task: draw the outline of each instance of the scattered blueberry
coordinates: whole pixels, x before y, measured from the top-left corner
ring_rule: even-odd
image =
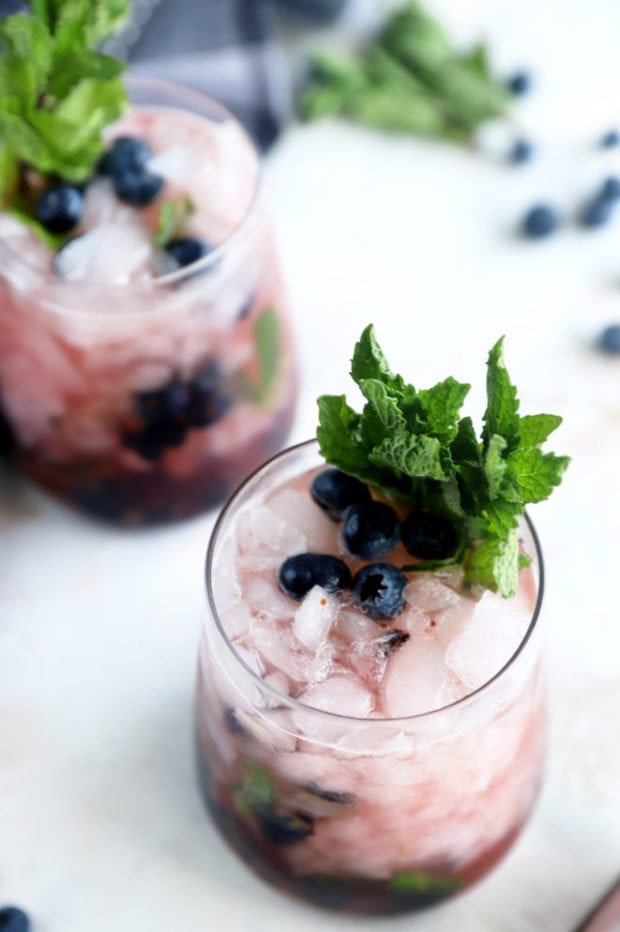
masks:
[[[13,906],[7,906],[0,909],[0,932],[29,932],[31,926],[30,921],[26,913],[17,907]]]
[[[593,229],[606,225],[609,221],[612,213],[613,201],[609,199],[604,199],[600,197],[596,197],[586,204],[579,215],[579,224],[583,227]]]
[[[556,231],[560,224],[560,217],[556,209],[550,205],[546,204],[538,204],[531,208],[526,214],[522,222],[521,231],[524,236],[534,239],[544,238],[550,235]]]
[[[401,539],[406,549],[411,555],[424,560],[449,558],[455,554],[460,538],[460,531],[457,525],[451,520],[440,514],[422,510],[411,512],[403,523],[401,530]]]
[[[393,549],[398,543],[400,535],[400,522],[394,510],[386,504],[374,501],[369,501],[352,505],[347,510],[344,517],[343,533],[343,541],[348,552],[356,556],[370,559],[386,553]]]
[[[534,154],[534,147],[532,143],[525,139],[517,139],[514,143],[508,154],[508,160],[515,165],[523,164],[531,160]]]
[[[77,186],[68,184],[59,184],[48,188],[39,195],[35,204],[35,216],[46,229],[53,233],[66,233],[75,227],[81,218],[84,204],[84,197],[82,192]]]
[[[194,237],[175,238],[169,242],[166,247],[166,252],[173,257],[179,267],[184,267],[190,265],[206,256],[212,249],[205,241]]]
[[[116,196],[121,200],[134,206],[147,206],[155,200],[163,188],[164,180],[161,176],[144,171],[129,171],[113,177],[113,183]]]
[[[598,342],[599,348],[605,352],[614,355],[620,355],[620,324],[611,324],[604,328],[599,337]]]
[[[314,821],[311,816],[298,812],[288,815],[279,813],[271,807],[264,806],[258,814],[258,822],[264,836],[274,844],[285,846],[299,842],[314,834]]]
[[[353,579],[352,588],[353,594],[358,607],[372,618],[379,621],[391,619],[402,611],[405,603],[403,592],[407,579],[403,573],[393,565],[385,563],[373,563],[362,568]]]
[[[620,132],[614,129],[610,129],[599,138],[599,148],[612,148],[618,146],[620,143]]]
[[[532,79],[530,73],[526,71],[518,71],[508,79],[507,84],[509,91],[515,96],[523,96],[530,91],[532,84]]]
[[[146,141],[137,137],[119,137],[114,142],[112,146],[103,156],[98,165],[99,174],[115,178],[127,173],[142,172],[153,155]]]
[[[278,575],[278,583],[281,590],[286,594],[299,601],[316,585],[320,586],[328,592],[333,592],[344,589],[349,588],[351,584],[351,575],[349,569],[343,561],[336,557],[329,555],[310,553],[302,553],[287,558],[281,566]]]
[[[610,176],[603,182],[600,193],[600,197],[605,200],[614,201],[620,199],[620,178],[615,176]]]
[[[310,492],[312,498],[333,520],[338,521],[342,519],[347,508],[354,504],[370,501],[371,497],[367,486],[359,480],[334,467],[324,470],[316,475],[311,485]]]

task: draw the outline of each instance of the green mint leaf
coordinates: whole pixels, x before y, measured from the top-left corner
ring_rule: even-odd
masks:
[[[260,405],[264,405],[268,400],[277,375],[280,357],[280,328],[278,316],[274,307],[267,307],[256,320],[254,326],[254,337],[259,371],[258,380],[253,387],[254,400]]]
[[[398,59],[413,69],[435,70],[442,67],[453,53],[452,46],[445,31],[436,19],[429,15],[419,3],[410,1],[404,7],[396,12],[387,22],[380,36],[379,43]]]
[[[194,205],[190,197],[186,195],[177,200],[163,200],[159,213],[157,229],[154,238],[154,244],[159,248],[163,248],[181,232],[183,226],[194,210]]]
[[[347,404],[345,396],[325,396],[318,397],[319,421],[316,433],[320,451],[326,460],[351,475],[359,477],[359,473],[377,475],[368,460],[368,451],[360,441],[359,432],[360,416]]]
[[[244,780],[241,786],[234,791],[234,804],[236,809],[243,814],[249,815],[262,810],[271,804],[276,796],[276,790],[274,782],[267,770],[261,765],[247,758],[244,762]]]
[[[504,338],[502,336],[493,347],[489,353],[487,365],[487,407],[483,418],[484,424],[482,435],[483,444],[487,447],[493,435],[501,435],[506,442],[508,453],[519,443],[519,417],[518,413],[519,405],[516,388],[512,384],[507,371],[503,363],[502,351]]]
[[[495,433],[489,439],[485,455],[484,466],[484,470],[488,485],[488,494],[490,499],[494,499],[499,495],[504,479],[507,467],[507,462],[504,458],[504,453],[507,443],[504,437]]]
[[[389,384],[394,382],[395,377],[391,371],[386,358],[376,338],[373,325],[368,325],[364,330],[355,346],[351,364],[351,375],[354,381],[359,383],[365,380],[375,380]]]
[[[441,443],[437,438],[425,435],[408,435],[404,431],[395,436],[386,438],[372,449],[369,458],[372,463],[385,469],[395,472],[397,476],[403,475],[414,478],[427,478],[440,481],[448,478],[442,459],[442,450]]]
[[[13,199],[17,190],[19,178],[19,167],[14,154],[10,149],[5,146],[0,148],[0,208],[5,208]]]
[[[68,53],[62,58],[61,67],[53,70],[48,83],[48,92],[55,98],[63,98],[82,80],[90,78],[106,81],[117,77],[126,70],[126,64],[112,57],[90,50],[86,49]]]
[[[116,32],[121,28],[126,19],[130,9],[130,0],[90,0],[90,13],[86,33],[87,42],[91,45],[95,45]]]
[[[517,449],[511,454],[508,462],[511,476],[522,500],[533,503],[542,501],[549,497],[554,487],[560,484],[563,473],[568,465],[569,461],[568,457],[561,457],[551,453],[544,453],[537,448]]]
[[[471,386],[467,384],[461,383],[450,377],[427,390],[419,390],[417,394],[423,408],[427,423],[432,426],[433,432],[442,439],[451,440],[456,437],[459,429],[459,413]]]
[[[394,875],[387,881],[387,885],[390,890],[399,893],[412,893],[434,895],[443,893],[447,895],[463,886],[463,882],[458,877],[448,877],[417,871],[415,872],[400,872]]]
[[[519,423],[521,444],[526,447],[533,447],[543,443],[550,435],[562,422],[562,417],[549,414],[540,414],[538,415],[527,415],[520,417],[520,425]]]
[[[0,20],[0,42],[11,57],[15,68],[16,61],[26,63],[31,71],[33,83],[36,89],[43,88],[52,64],[52,51],[53,47],[52,38],[49,31],[43,22],[23,13],[18,13]]]
[[[519,558],[518,539],[516,529],[511,529],[505,539],[498,539],[494,538],[483,540],[471,550],[465,564],[465,581],[469,584],[479,585],[499,593],[506,598],[510,598],[516,593],[518,580]]]

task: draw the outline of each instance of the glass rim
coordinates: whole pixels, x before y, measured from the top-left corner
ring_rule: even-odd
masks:
[[[94,288],[109,291],[111,297],[117,296],[127,289],[145,294],[154,293],[159,288],[175,285],[217,265],[223,256],[240,237],[257,210],[263,185],[263,164],[257,145],[244,125],[228,108],[202,90],[175,81],[130,73],[122,77],[130,92],[133,85],[136,89],[159,91],[163,94],[176,95],[195,99],[197,108],[207,105],[225,121],[231,122],[236,126],[254,158],[256,166],[256,176],[254,180],[252,194],[240,217],[226,236],[203,257],[190,264],[144,281],[119,284],[91,279],[68,281],[39,268],[9,246],[0,237],[0,255],[26,270],[31,277],[40,283],[52,282],[59,291],[74,294]],[[46,309],[65,316],[94,316],[87,308],[64,307],[59,300],[51,301],[45,297],[40,303]],[[106,320],[117,317],[146,316],[143,311],[128,309],[114,305],[104,315]],[[200,111],[164,103],[165,108],[183,110],[199,118],[207,119]],[[158,105],[145,103],[138,106],[154,108]],[[119,120],[132,108],[131,98],[128,107]]]
[[[314,438],[290,446],[277,453],[248,475],[232,494],[221,509],[213,526],[206,553],[205,572],[208,605],[218,633],[233,659],[257,685],[279,703],[285,702],[294,709],[310,712],[319,716],[327,716],[330,721],[378,727],[425,721],[464,706],[487,692],[507,674],[531,640],[539,618],[543,600],[545,579],[543,557],[539,539],[534,526],[527,512],[522,514],[533,542],[538,571],[538,583],[535,603],[527,629],[514,652],[492,677],[475,689],[458,699],[438,708],[405,716],[376,718],[351,716],[320,709],[287,695],[266,682],[246,662],[236,650],[222,624],[215,600],[212,582],[215,551],[224,525],[240,496],[261,478],[261,474],[269,470],[272,466],[296,453],[318,446],[318,441]]]

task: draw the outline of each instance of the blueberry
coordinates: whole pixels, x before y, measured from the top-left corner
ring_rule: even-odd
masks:
[[[347,474],[336,468],[329,468],[317,474],[311,485],[310,492],[312,498],[320,507],[324,509],[333,520],[337,521],[342,520],[345,510],[352,505],[370,501],[371,496],[367,486],[359,480]]]
[[[84,197],[82,192],[77,186],[68,184],[59,184],[51,187],[42,192],[38,197],[35,204],[35,216],[46,229],[53,233],[66,233],[75,227],[81,218],[84,204]]]
[[[163,188],[164,181],[161,176],[146,171],[131,170],[113,177],[114,189],[117,197],[121,200],[134,206],[147,206],[155,200]]]
[[[521,231],[523,235],[529,238],[544,238],[556,231],[560,224],[560,218],[558,213],[554,207],[546,204],[538,204],[531,208],[526,214],[522,222]]]
[[[147,424],[140,430],[132,431],[127,431],[123,434],[122,441],[124,446],[134,451],[146,460],[153,461],[159,458],[167,447],[179,446],[184,442],[186,434],[186,427],[176,419],[170,418],[163,418]]]
[[[173,377],[160,388],[139,392],[135,395],[134,402],[135,409],[138,416],[148,422],[158,421],[170,417],[177,417],[183,414],[187,406],[190,396],[189,386],[177,377]]]
[[[214,360],[209,359],[205,362],[189,384],[189,397],[185,414],[186,421],[190,427],[203,428],[214,424],[224,416],[232,405],[232,398],[221,391],[221,372],[219,364]]]
[[[258,820],[261,831],[268,840],[277,845],[286,846],[302,841],[314,833],[314,821],[311,816],[298,812],[288,815],[279,813],[270,806],[264,806],[258,814]]]
[[[604,200],[615,201],[620,199],[620,178],[613,176],[609,176],[602,184],[599,197]]]
[[[0,932],[29,932],[31,926],[30,921],[26,913],[17,907],[13,906],[7,906],[0,909]]]
[[[600,197],[596,197],[584,206],[579,217],[579,222],[582,227],[593,229],[598,228],[607,224],[611,218],[613,201],[609,199],[604,199]]]
[[[598,143],[600,148],[612,148],[618,146],[620,143],[620,132],[615,129],[609,130],[601,136]]]
[[[598,339],[598,345],[601,350],[612,355],[620,355],[620,324],[611,324],[604,328]]]
[[[530,91],[532,84],[532,79],[530,73],[526,71],[518,71],[508,79],[507,84],[509,91],[515,96],[522,96]]]
[[[224,713],[225,722],[230,732],[235,735],[242,736],[247,736],[247,732],[239,720],[237,710],[231,706],[226,706]]]
[[[328,592],[332,592],[351,587],[351,574],[345,563],[340,559],[330,555],[303,553],[288,557],[281,566],[278,575],[278,583],[281,590],[286,594],[299,601],[316,585],[320,586]]]
[[[514,143],[508,155],[508,158],[511,163],[516,165],[526,163],[532,159],[534,152],[534,148],[531,142],[525,139],[517,139]]]
[[[112,146],[102,157],[98,167],[99,174],[115,178],[126,173],[142,172],[153,155],[145,140],[137,137],[119,137],[114,142]]]
[[[440,514],[422,510],[410,513],[403,523],[401,530],[401,539],[407,551],[412,555],[422,560],[437,559],[447,559],[455,554],[460,538],[460,529],[453,521]]]
[[[193,237],[175,238],[169,242],[166,247],[166,252],[173,257],[179,267],[182,267],[190,265],[206,256],[212,249],[204,240]]]
[[[401,612],[405,603],[403,592],[407,579],[403,573],[395,566],[385,563],[373,563],[362,568],[353,579],[352,589],[355,600],[360,609],[372,618],[379,621],[391,619]]]
[[[343,529],[343,541],[348,552],[356,556],[369,559],[388,552],[394,548],[398,543],[400,535],[400,523],[398,517],[391,507],[381,502],[369,501],[350,506],[345,513]]]

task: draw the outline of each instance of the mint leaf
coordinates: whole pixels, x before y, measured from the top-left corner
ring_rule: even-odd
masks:
[[[15,195],[17,190],[19,175],[19,167],[15,155],[10,149],[5,146],[0,148],[0,207],[4,208],[11,202]]]
[[[244,762],[244,780],[241,786],[234,791],[234,804],[236,809],[243,814],[249,815],[255,812],[259,812],[270,804],[276,798],[276,791],[274,781],[266,769],[261,765],[247,758]]]
[[[470,386],[448,377],[431,388],[418,391],[392,370],[376,338],[372,325],[364,330],[353,351],[351,373],[366,401],[360,415],[350,406],[344,396],[320,396],[317,437],[324,460],[386,494],[416,508],[434,511],[459,522],[462,542],[457,553],[444,564],[463,562],[467,584],[484,586],[508,596],[516,592],[519,564],[517,527],[527,503],[542,501],[560,482],[569,458],[542,452],[540,446],[561,421],[559,417],[544,414],[519,417],[519,399],[502,360],[503,338],[490,351],[487,363],[487,401],[481,437],[477,437],[471,417],[459,417]],[[434,568],[429,563],[417,568]]]
[[[387,882],[388,888],[394,892],[426,894],[439,894],[443,893],[447,895],[463,886],[463,882],[458,877],[448,877],[418,871],[414,872],[400,872],[392,876]]]
[[[53,43],[50,33],[43,22],[23,13],[18,13],[0,20],[0,42],[11,56],[14,67],[17,60],[27,64],[31,70],[34,87],[39,88],[44,86],[51,67]]]
[[[274,307],[267,307],[254,322],[254,336],[257,362],[258,366],[258,377],[254,379],[245,378],[243,383],[245,390],[251,399],[258,405],[264,405],[268,402],[278,371],[281,350],[280,345],[280,328],[278,316]]]
[[[159,213],[157,229],[154,238],[154,244],[159,248],[163,248],[179,234],[184,224],[194,210],[194,205],[190,197],[186,195],[176,200],[164,200],[161,205]]]

